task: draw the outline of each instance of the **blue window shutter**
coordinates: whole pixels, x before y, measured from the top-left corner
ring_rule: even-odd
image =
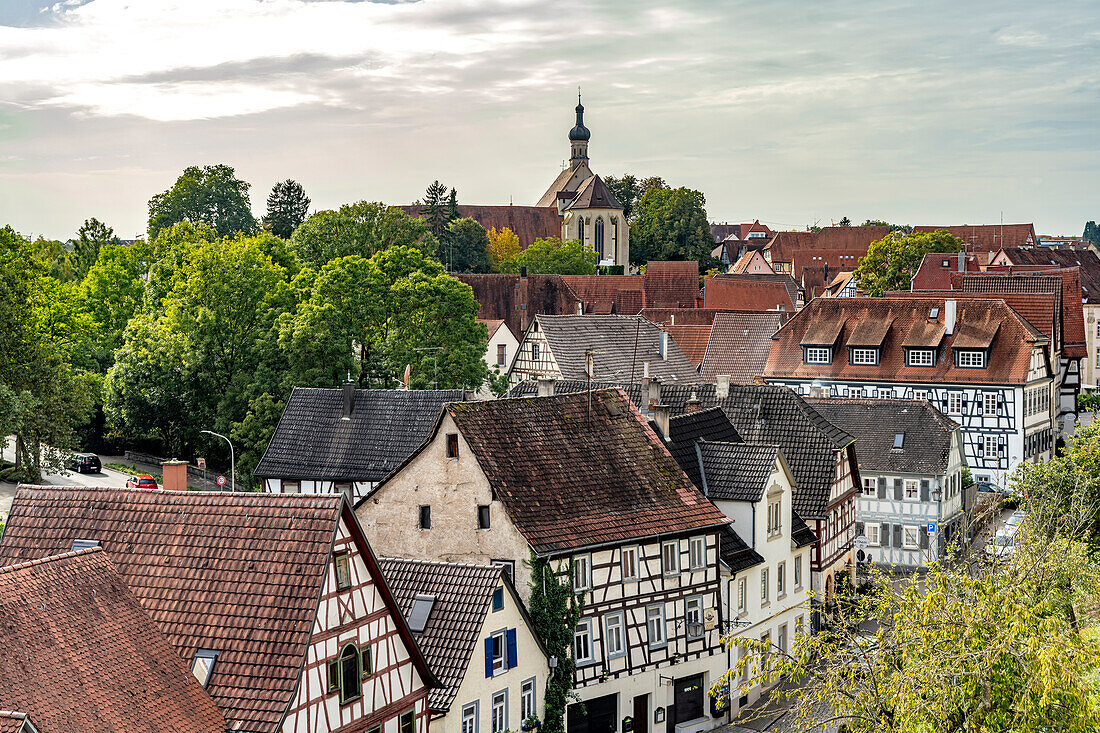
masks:
[[[486,678],[491,678],[493,675],[493,642],[492,637],[485,638],[485,674]]]
[[[507,661],[509,670],[517,666],[517,644],[516,629],[507,629]]]

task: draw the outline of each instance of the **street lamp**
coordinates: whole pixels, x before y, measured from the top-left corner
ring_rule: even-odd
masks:
[[[229,445],[231,456],[231,492],[235,492],[235,460],[233,447],[229,438],[224,435],[208,430],[200,430],[201,433],[215,436],[224,439]]]

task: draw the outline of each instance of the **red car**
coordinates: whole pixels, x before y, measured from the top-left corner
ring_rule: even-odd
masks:
[[[145,474],[138,474],[130,477],[125,484],[126,488],[151,489],[157,489],[160,487],[152,476]]]

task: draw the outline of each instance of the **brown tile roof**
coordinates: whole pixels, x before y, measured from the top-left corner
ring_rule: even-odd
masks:
[[[601,390],[588,393],[450,405],[448,410],[515,525],[538,553],[551,554],[588,546],[719,527],[729,520],[699,492],[621,390]]]
[[[771,337],[789,316],[776,312],[772,313],[722,313],[717,315],[711,328],[709,344],[700,370],[703,381],[712,383],[720,375],[729,375],[734,384],[748,384],[763,373],[771,344]]]
[[[733,224],[725,223],[711,223],[710,228],[711,232],[715,239],[715,242],[720,242],[724,240],[732,234],[740,241],[749,239],[748,235],[753,232],[764,232],[770,239],[775,233],[765,225],[760,223],[758,219],[751,223],[737,223]]]
[[[823,297],[835,297],[851,283],[854,277],[854,272],[839,272],[824,290]],[[858,280],[855,285],[858,292]]]
[[[866,248],[862,250],[844,249],[806,249],[795,251],[793,257],[792,272],[797,273],[801,272],[803,268],[819,268],[828,265],[828,276],[826,280],[826,285],[838,272],[853,271],[858,267],[859,261],[866,253]]]
[[[772,262],[792,262],[796,252],[809,249],[853,251],[861,255],[865,253],[872,242],[882,239],[890,231],[890,227],[882,226],[855,226],[851,227],[825,227],[817,231],[785,231],[776,233],[765,248]]]
[[[34,725],[25,713],[12,711],[0,710],[0,733],[23,733],[32,729],[24,726]]]
[[[701,325],[670,325],[662,327],[667,331],[689,360],[697,369],[701,366],[707,351],[712,326],[703,324]]]
[[[699,290],[699,276],[698,261],[652,261],[647,264],[644,277],[647,307],[670,308],[690,308],[695,306]]]
[[[36,559],[71,549],[74,539],[97,539],[149,615],[184,660],[190,661],[198,648],[220,651],[208,690],[233,730],[276,731],[293,697],[307,649],[335,533],[341,516],[355,535],[359,527],[342,495],[242,494],[25,486],[18,489],[0,545],[0,565]],[[399,624],[413,658],[427,681],[433,679],[403,624]],[[360,548],[369,565],[374,560],[364,539]],[[379,582],[379,592],[388,600],[388,590]]]
[[[480,304],[478,318],[489,320],[504,320],[515,335],[521,335],[536,314],[569,315],[577,313],[577,305],[580,300],[559,274],[531,274],[522,279],[519,274],[466,274],[460,273],[453,276],[471,287],[475,298]]]
[[[519,239],[521,248],[526,248],[540,238],[561,238],[561,219],[555,206],[471,205],[459,205],[457,209],[460,217],[474,219],[487,230],[494,228],[507,228],[513,231]],[[422,206],[402,205],[397,208],[412,216],[422,217]]]
[[[619,302],[619,294],[625,291],[632,291],[639,294],[644,303],[644,277],[640,275],[602,275],[598,276],[582,275],[562,275],[562,279],[579,300],[583,301],[585,313],[609,313],[613,311],[621,315],[634,315],[637,311],[630,313],[614,309]],[[569,314],[550,314],[554,315],[571,315]]]
[[[662,326],[675,325],[710,325],[719,313],[738,312],[747,313],[753,311],[739,311],[728,309],[680,308],[646,308],[639,312],[641,316],[652,322]]]
[[[999,252],[1016,265],[1047,266],[1054,269],[1078,267],[1082,291],[1082,300],[1087,303],[1100,303],[1100,259],[1093,251],[1058,247],[1037,247],[1024,249],[1018,248],[1007,248]]]
[[[932,253],[927,253],[912,278],[911,285],[911,291],[947,290],[951,289],[950,279],[952,273],[958,270],[960,254]],[[981,269],[973,255],[966,255],[964,265],[967,272],[977,272]]]
[[[178,653],[156,627],[103,550],[97,548],[63,554],[0,569],[0,616],[3,620],[3,652],[0,656],[0,706],[26,712],[43,733],[74,731],[164,733],[221,733],[227,726],[212,698],[204,691]],[[19,731],[23,721],[0,715],[0,730]]]
[[[787,286],[781,281],[763,281],[728,275],[726,276],[707,278],[704,287],[704,309],[732,309],[750,311],[762,311],[777,310],[781,305],[784,311],[794,313],[796,305]]]
[[[567,209],[623,209],[622,205],[598,175],[593,175],[581,184]]]
[[[995,252],[1003,247],[1023,247],[1038,244],[1033,224],[1026,224],[1006,224],[946,226],[913,226],[913,232],[931,232],[939,230],[945,230],[952,235],[963,239],[967,252]]]
[[[992,332],[997,334],[985,369],[957,368],[949,352],[942,350],[934,367],[906,366],[903,345],[912,329],[927,321],[944,322],[944,297],[899,297],[818,299],[811,302],[775,334],[765,371],[765,378],[808,379],[824,377],[838,380],[970,384],[1023,384],[1027,382],[1033,344],[1046,342],[1044,336],[1001,300],[971,298],[957,299],[957,327],[952,335],[943,337],[943,346],[952,347],[960,339],[981,339]],[[877,366],[850,365],[846,347],[853,327],[868,321],[891,323],[881,350],[880,362]],[[803,364],[802,345],[812,343],[819,345],[834,344],[834,358],[831,364]],[[936,317],[929,316],[937,308]],[[833,332],[838,336],[830,342]]]
[[[505,324],[505,321],[501,319],[492,319],[488,320],[484,319],[477,319],[477,321],[487,326],[488,336],[491,339],[500,327],[500,326]]]
[[[560,193],[565,193],[563,190],[573,176],[575,171],[572,167],[568,167],[560,171],[553,182],[536,204],[536,207],[553,207],[556,213],[557,202]]]

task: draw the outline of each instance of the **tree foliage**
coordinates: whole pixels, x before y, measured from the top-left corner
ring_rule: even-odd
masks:
[[[635,207],[630,224],[630,251],[632,263],[640,265],[653,260],[694,260],[699,262],[701,272],[717,265],[710,253],[714,248],[714,241],[705,209],[705,197],[701,192],[685,188],[651,188],[642,194]]]
[[[656,176],[640,179],[631,174],[625,174],[621,176],[609,176],[604,179],[604,183],[624,207],[624,215],[629,222],[637,202],[649,189],[667,189],[668,186],[664,179]]]
[[[591,275],[596,273],[598,256],[593,250],[585,249],[578,240],[569,240],[565,242],[555,238],[541,238],[508,260],[500,263],[499,271],[503,273],[520,273],[525,266],[528,273],[583,275]]]
[[[153,240],[164,229],[181,221],[207,225],[216,231],[219,236],[230,236],[237,233],[252,234],[257,230],[257,223],[251,212],[248,192],[251,184],[236,178],[234,168],[223,164],[200,167],[194,166],[187,167],[171,188],[152,197],[149,202],[148,236]]]
[[[500,272],[500,267],[502,263],[518,255],[522,248],[517,234],[506,226],[499,229],[493,227],[486,233],[489,241],[488,254],[491,272]]]
[[[429,256],[435,256],[439,243],[425,221],[383,204],[362,201],[342,206],[336,211],[327,210],[314,213],[296,229],[290,240],[290,245],[303,265],[318,269],[331,260],[352,255],[369,258],[378,252],[391,247],[414,247]]]
[[[1094,221],[1090,220],[1085,225],[1083,232],[1083,238],[1097,245],[1100,245],[1100,226]]]
[[[423,201],[416,204],[420,207],[419,212],[427,223],[432,235],[438,239],[442,239],[449,223],[458,217],[457,208],[457,195],[455,189],[448,190],[446,186],[436,180],[427,187]]]
[[[275,183],[267,198],[267,211],[263,220],[264,228],[281,239],[288,239],[297,227],[304,222],[309,212],[310,200],[301,184],[291,179]]]
[[[474,273],[489,273],[489,237],[483,226],[472,218],[458,218],[447,224],[444,238],[440,242],[437,259],[447,265],[449,272]]]
[[[910,289],[912,278],[927,253],[957,253],[965,247],[963,240],[950,234],[945,230],[908,233],[896,230],[870,245],[867,253],[860,261],[855,273],[860,289],[869,296],[878,297],[889,291]]]
[[[118,243],[112,229],[94,217],[85,221],[78,231],[78,236],[71,256],[73,275],[74,279],[81,280],[96,261],[101,248],[111,243]]]
[[[573,695],[572,691],[575,662],[573,658],[573,638],[583,607],[583,594],[575,595],[572,590],[568,567],[553,569],[546,558],[536,557],[533,552],[528,564],[532,572],[530,584],[530,615],[536,631],[544,643],[550,655],[557,658],[558,666],[551,670],[546,684],[545,699],[545,719],[541,728],[542,733],[564,733],[566,708]]]

